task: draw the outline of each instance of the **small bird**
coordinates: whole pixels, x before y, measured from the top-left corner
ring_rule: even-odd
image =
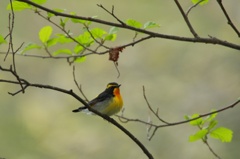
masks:
[[[95,98],[88,103],[91,107],[101,113],[109,116],[113,115],[117,113],[121,110],[123,105],[123,101],[121,96],[119,87],[122,85],[115,83],[117,82],[112,82],[108,84],[107,85],[106,89]],[[71,112],[81,112],[81,111],[92,114],[85,105],[76,109]]]

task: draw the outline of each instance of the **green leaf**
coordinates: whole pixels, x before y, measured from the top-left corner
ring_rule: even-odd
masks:
[[[116,39],[117,35],[115,34],[107,34],[109,35],[105,36],[104,40],[113,41]]]
[[[0,37],[0,44],[7,43],[7,42],[1,34]]]
[[[50,26],[46,26],[42,28],[41,29],[39,33],[39,39],[40,39],[42,43],[46,43],[49,39],[52,33],[52,27]]]
[[[16,11],[20,11],[25,9],[29,9],[33,7],[32,6],[26,3],[17,1],[13,1],[12,4],[13,10]],[[7,10],[11,10],[11,4],[9,3],[7,7]]]
[[[34,49],[41,49],[42,47],[37,44],[33,43],[30,43],[26,45],[21,53],[22,54],[23,54],[27,51]]]
[[[200,2],[200,4],[201,5],[207,4],[209,1],[209,0],[191,0],[193,4],[196,4]],[[201,2],[199,1],[203,1]]]
[[[137,28],[141,28],[142,26],[142,24],[141,23],[137,21],[132,19],[128,19],[126,22],[127,25]]]
[[[150,22],[147,22],[144,24],[143,29],[148,29],[153,28],[160,27],[160,25],[154,22],[148,21]]]
[[[47,47],[49,47],[57,44],[59,40],[59,38],[57,36],[56,38],[52,38],[48,40],[46,44],[47,44]]]
[[[81,56],[83,57],[79,57],[74,60],[74,62],[80,63],[85,61],[86,60],[86,56]]]
[[[76,40],[80,43],[87,46],[90,46],[94,41],[89,33],[87,31],[77,37]]]
[[[218,113],[213,113],[215,114],[212,114],[208,116],[207,115],[206,121],[210,121],[216,118],[217,114]],[[216,111],[214,110],[210,111],[212,112]]]
[[[71,21],[74,23],[87,24],[89,23],[90,25],[89,21],[77,19],[75,18],[71,18]],[[72,15],[76,15],[76,13],[74,12],[69,13]]]
[[[194,126],[201,125],[203,121],[203,119],[202,118],[198,118],[198,119],[191,121],[190,124]],[[199,117],[199,114],[194,114],[189,118],[191,119]]]
[[[74,23],[78,23],[85,24],[86,22],[86,20],[82,20],[74,18],[71,18],[71,21]]]
[[[62,44],[64,44],[72,42],[73,40],[67,37],[66,35],[62,34],[56,34],[57,37],[58,35],[58,42]]]
[[[190,116],[186,115],[184,116],[185,120],[190,120]]]
[[[109,34],[116,34],[119,29],[120,28],[115,27],[111,27],[108,33]]]
[[[46,3],[47,0],[30,0],[33,2],[40,5]]]
[[[108,33],[105,37],[104,40],[113,41],[116,39],[117,35],[116,32],[117,34],[118,28],[116,27],[111,27]]]
[[[217,139],[223,142],[231,142],[233,134],[232,130],[229,129],[224,127],[221,127],[217,128],[210,132],[210,136],[213,138]]]
[[[84,48],[80,45],[76,45],[74,49],[74,51],[76,54],[80,53],[83,49]]]
[[[218,121],[214,120],[210,121],[210,122],[207,128],[209,129],[207,130],[211,130],[212,129],[217,125]]]
[[[60,49],[56,51],[52,54],[55,56],[60,55],[58,54],[63,54],[72,55],[72,54],[71,50],[67,49]]]
[[[65,19],[61,18],[60,19],[60,26],[62,26],[64,28],[66,24],[66,22],[70,19],[68,18],[63,18]]]
[[[200,139],[202,139],[207,135],[208,131],[207,129],[201,129],[203,130],[199,130],[196,134],[192,135],[189,137],[189,141],[192,142],[196,141]]]
[[[102,39],[102,36],[108,33],[104,30],[100,28],[95,28],[90,31],[94,38],[98,38]]]

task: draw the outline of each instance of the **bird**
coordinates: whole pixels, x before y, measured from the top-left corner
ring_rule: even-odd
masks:
[[[89,106],[95,110],[105,115],[110,116],[111,116],[117,113],[121,110],[123,106],[123,101],[120,92],[120,88],[119,88],[121,85],[115,82],[110,82],[109,84],[108,82],[106,89],[95,98],[89,102],[88,103]],[[82,106],[77,109],[71,111],[75,113],[80,112],[85,112],[88,114],[94,114],[88,110],[87,106]]]

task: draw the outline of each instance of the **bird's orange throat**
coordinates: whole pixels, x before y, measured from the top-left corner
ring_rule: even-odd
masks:
[[[115,88],[114,91],[114,95],[116,96],[120,96],[120,89],[119,88]]]
[[[119,104],[122,105],[123,103],[122,98],[120,93],[120,89],[119,88],[115,88],[113,94],[114,92],[114,94],[116,98],[117,101],[118,99]]]

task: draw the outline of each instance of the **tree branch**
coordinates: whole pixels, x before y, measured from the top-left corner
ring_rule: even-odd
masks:
[[[177,1],[179,0],[174,0],[176,4],[184,19],[189,29],[195,38],[196,38],[200,37],[198,35],[193,28],[189,20],[181,6],[179,2]]]
[[[149,159],[153,159],[153,157],[152,155],[147,149],[137,138],[121,125],[112,118],[97,111],[90,107],[86,101],[84,100],[71,90],[67,90],[62,88],[56,87],[49,85],[37,84],[31,83],[27,81],[22,79],[21,82],[25,89],[29,87],[35,87],[39,88],[52,90],[55,91],[64,93],[69,95],[73,97],[85,106],[92,112],[97,115],[106,120],[115,126],[119,129],[135,142],[142,150]],[[15,81],[6,80],[0,79],[0,82],[2,82],[14,84],[19,84],[19,82]],[[0,70],[12,73],[11,69],[2,68],[0,65]],[[19,91],[15,93],[12,93],[12,95],[15,95],[21,92],[22,91]]]
[[[236,33],[238,36],[239,37],[240,37],[240,33],[236,27],[233,23],[229,16],[222,3],[222,0],[217,0],[217,2],[219,5],[225,16],[228,21],[228,23]]]
[[[104,10],[116,19],[120,24],[125,25],[126,25],[123,21],[118,18],[114,13],[114,6],[112,6],[112,8],[111,12],[104,7],[103,5],[99,4],[96,5]]]
[[[204,0],[199,0],[199,1],[188,9],[186,13],[186,16],[188,16],[188,15],[193,8],[198,6],[201,2],[206,1]]]
[[[150,104],[147,99],[145,92],[145,88],[143,85],[143,95],[149,109],[155,116],[156,118],[157,116],[157,119],[166,124],[170,124],[169,123],[162,119],[160,117],[158,113],[158,108],[156,112],[153,110]]]
[[[217,113],[219,113],[226,110],[234,107],[238,104],[240,103],[240,98],[236,101],[230,105],[224,107],[215,111],[214,111],[200,115],[198,117],[187,120],[176,122],[168,122],[164,120],[163,121],[157,113],[158,112],[154,112],[146,97],[144,88],[143,90],[143,94],[146,101],[147,105],[150,110],[159,120],[160,121],[165,123],[166,124],[162,124],[158,125],[150,122],[148,122],[138,119],[133,119],[126,117],[124,117],[123,113],[121,116],[117,115],[117,116],[120,120],[120,121],[125,123],[130,122],[137,122],[143,124],[145,124],[154,128],[151,135],[149,135],[148,139],[151,140],[155,134],[158,129],[164,127],[174,126],[183,124],[188,123],[190,122],[198,119],[204,117]]]
[[[155,38],[160,38],[173,40],[180,41],[190,42],[197,43],[195,42],[202,43],[211,44],[215,44],[227,47],[238,50],[240,50],[240,45],[228,42],[225,40],[216,39],[208,38],[204,38],[200,37],[196,38],[197,37],[192,38],[188,37],[183,37],[171,35],[162,34],[153,32],[143,29],[136,28],[128,25],[124,25],[117,23],[110,22],[102,20],[89,17],[87,17],[72,15],[58,12],[47,8],[37,4],[31,1],[27,0],[18,0],[16,1],[24,2],[31,5],[50,13],[54,14],[55,16],[59,16],[77,19],[85,20],[95,22],[101,24],[107,25],[109,26],[113,26],[117,27],[134,31],[143,33]]]

